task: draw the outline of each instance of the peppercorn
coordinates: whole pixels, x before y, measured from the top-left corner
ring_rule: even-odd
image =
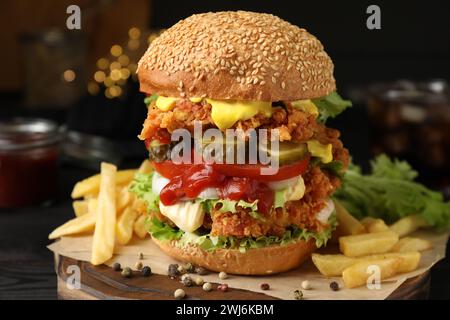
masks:
[[[206,275],[208,272],[205,268],[201,267],[197,266],[199,267],[195,267],[195,273],[199,274],[200,275]]]
[[[339,284],[336,282],[334,281],[330,283],[330,286],[331,290],[336,291],[340,290],[339,289]]]
[[[126,278],[130,278],[132,276],[132,272],[131,268],[127,267],[123,268],[123,269],[121,273],[122,276]]]
[[[179,274],[183,274],[186,273],[186,270],[183,265],[179,265],[177,269],[177,270]]]
[[[179,274],[178,268],[178,264],[170,264],[168,267],[168,275],[173,278],[178,276]]]
[[[188,263],[183,266],[186,271],[186,272],[191,273],[193,273],[195,268],[193,264],[192,263]]]
[[[264,290],[268,290],[270,289],[270,285],[267,283],[262,283],[260,286],[261,289]]]
[[[306,290],[310,290],[311,288],[310,282],[307,280],[303,281],[302,281],[301,285],[302,289]]]
[[[184,277],[183,276],[182,282],[186,287],[190,287],[194,284],[193,283],[192,279],[188,276]]]
[[[142,276],[147,277],[151,275],[152,273],[152,271],[150,267],[148,266],[144,266],[141,271]]]
[[[208,282],[204,283],[202,287],[204,291],[208,292],[212,290],[212,284]]]
[[[120,263],[116,262],[115,262],[112,267],[113,270],[116,271],[120,271],[121,269],[121,267]]]
[[[303,292],[300,290],[295,290],[294,293],[294,299],[297,300],[302,300],[303,298]]]
[[[226,284],[220,284],[217,289],[220,291],[224,292],[228,291],[228,285]]]
[[[185,291],[182,289],[177,289],[176,291],[175,289],[174,296],[177,299],[183,299],[185,296]]]
[[[141,251],[138,255],[139,260],[143,260],[144,258],[143,252],[142,254]]]
[[[219,278],[222,280],[224,280],[228,278],[228,275],[224,272],[223,271],[219,273]]]
[[[135,263],[135,269],[137,270],[141,270],[143,266],[142,262],[139,261]]]
[[[197,286],[199,286],[203,285],[204,281],[203,278],[199,277],[196,277],[194,281]]]

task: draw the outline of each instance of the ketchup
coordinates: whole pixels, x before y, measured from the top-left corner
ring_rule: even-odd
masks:
[[[227,176],[213,169],[212,165],[204,164],[193,165],[181,174],[171,178],[169,183],[163,188],[160,194],[160,200],[165,205],[172,205],[178,202],[180,199],[185,197],[193,199],[197,197],[205,188],[218,188],[220,198],[234,200],[243,200],[249,202],[253,202],[258,199],[258,211],[265,215],[269,213],[274,201],[274,192],[264,183],[250,178],[240,177],[233,177]]]

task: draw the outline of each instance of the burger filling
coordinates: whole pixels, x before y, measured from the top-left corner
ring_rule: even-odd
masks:
[[[341,99],[335,92],[323,98],[308,100],[271,102],[239,101],[221,101],[204,98],[178,98],[155,96],[147,97],[148,113],[140,138],[145,141],[154,170],[151,174],[137,176],[131,188],[145,204],[145,210],[149,212],[148,228],[153,237],[163,240],[178,240],[179,245],[194,243],[207,250],[219,248],[237,248],[243,250],[276,244],[285,244],[293,241],[315,239],[317,247],[323,245],[328,240],[335,225],[334,206],[330,198],[332,194],[340,185],[340,176],[349,163],[349,155],[339,139],[339,131],[325,127],[326,118],[335,116],[352,104]],[[275,155],[281,165],[274,175],[261,175],[262,164],[232,164],[220,163],[176,164],[169,158],[174,145],[170,136],[176,129],[186,129],[192,133],[196,122],[202,124],[202,129],[217,128],[223,131],[227,129],[242,129],[245,134],[251,129],[278,129],[279,149]]]

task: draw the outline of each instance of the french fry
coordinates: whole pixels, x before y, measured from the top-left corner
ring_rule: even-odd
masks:
[[[401,262],[401,258],[388,258],[388,259],[365,261],[359,262],[345,269],[342,274],[343,279],[344,283],[347,288],[353,288],[361,286],[366,284],[368,279],[371,275],[370,268],[372,266],[378,266],[380,273],[380,280],[382,280],[394,276],[398,271]]]
[[[345,269],[358,262],[358,258],[353,258],[347,257],[341,254],[326,254],[326,255],[314,253],[312,256],[312,260],[314,264],[317,268],[321,274],[329,277],[336,276],[342,276],[342,273]]]
[[[95,212],[93,213],[88,213],[84,214],[73,219],[69,221],[57,228],[49,235],[49,239],[55,239],[64,236],[76,234],[91,231],[94,229],[96,221],[96,216]]]
[[[419,228],[426,227],[427,225],[426,221],[420,217],[415,215],[411,215],[403,218],[399,220],[390,226],[390,230],[394,231],[395,232],[401,237],[403,237],[419,229]]]
[[[100,186],[100,181],[101,179],[100,174],[97,174],[81,181],[76,183],[73,190],[71,195],[73,199],[80,198],[85,196],[94,195],[98,194]],[[123,185],[130,182],[134,177],[137,170],[133,169],[123,170],[117,172],[116,177],[116,185]]]
[[[88,201],[84,200],[77,200],[72,202],[72,204],[75,215],[76,216],[78,217],[88,213]]]
[[[97,208],[97,219],[93,239],[92,248],[91,263],[94,265],[98,265],[103,263],[111,258],[113,254],[115,239],[116,215],[116,198],[115,194],[116,186],[116,175],[117,169],[114,165],[106,163],[101,163],[100,185],[100,189]]]
[[[366,256],[368,257],[357,258],[360,260],[377,260],[393,258],[400,258],[401,262],[398,268],[398,273],[403,273],[410,272],[416,270],[420,262],[421,256],[420,252],[414,251],[409,252],[397,253],[388,253],[376,255]]]
[[[138,215],[138,212],[134,210],[130,207],[127,207],[119,217],[117,222],[116,229],[116,238],[119,244],[125,245],[131,240],[133,232],[133,226],[136,219]]]
[[[337,228],[336,228],[334,236],[339,237],[349,235],[353,235],[365,233],[366,231],[363,225],[355,218],[348,212],[342,204],[335,200],[334,202],[336,211],[336,215],[338,224]]]
[[[88,201],[87,199],[88,203],[88,212],[92,213],[96,213],[97,212],[98,200],[97,198],[90,198]]]
[[[129,191],[129,185],[127,184],[126,186],[120,187],[119,186],[119,190],[116,194],[116,208],[117,212],[122,212],[122,210],[129,205],[132,199],[131,193]]]
[[[148,233],[145,226],[146,219],[148,218],[148,215],[144,214],[142,215],[140,215],[135,221],[133,227],[134,232],[139,238],[144,239],[148,234]]]
[[[137,211],[141,214],[146,214],[147,212],[147,207],[146,202],[142,199],[135,197],[131,206],[133,209]]]
[[[365,228],[367,232],[371,233],[387,231],[389,230],[389,228],[382,219],[378,219],[370,217],[365,217],[365,218],[361,220],[361,222]]]
[[[398,236],[395,232],[389,231],[384,232],[370,233],[366,234],[347,236],[339,238],[340,251],[346,256],[351,257],[357,257],[367,255],[383,253],[390,251],[394,245],[398,242]]]
[[[420,252],[414,251],[416,252],[396,253],[389,253],[365,256],[363,257],[353,258],[347,257],[341,254],[328,254],[324,255],[320,254],[312,254],[312,260],[314,264],[318,269],[321,274],[329,277],[336,276],[342,276],[342,272],[347,268],[357,263],[362,262],[395,258],[400,258],[401,262],[398,269],[398,273],[403,273],[410,272],[417,269],[421,256]]]
[[[153,167],[151,166],[150,161],[146,159],[141,164],[138,170],[138,173],[144,174],[148,174],[152,172],[153,171]]]
[[[433,243],[430,241],[423,239],[410,237],[406,237],[401,239],[394,245],[394,247],[390,250],[393,252],[401,252],[420,251],[424,251],[433,248]]]

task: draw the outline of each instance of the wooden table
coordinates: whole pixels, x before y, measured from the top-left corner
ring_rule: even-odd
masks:
[[[154,274],[147,278],[139,276],[125,279],[117,272],[105,265],[95,266],[87,262],[79,261],[69,258],[61,256],[55,256],[55,267],[58,277],[58,297],[61,299],[131,299],[154,300],[163,300],[174,299],[173,292],[180,287],[180,283],[176,280],[172,280],[167,276]],[[276,298],[260,293],[237,289],[232,289],[225,293],[215,290],[208,292],[204,292],[201,287],[193,286],[185,290],[188,295],[187,299],[193,299],[216,300],[220,299],[243,300],[275,300]],[[424,299],[428,298],[430,286],[430,273],[426,272],[424,275],[409,279],[390,295],[388,299]],[[80,268],[81,274],[81,290],[72,290],[67,288],[66,281],[67,277],[71,275],[66,272],[71,265],[76,265]]]

